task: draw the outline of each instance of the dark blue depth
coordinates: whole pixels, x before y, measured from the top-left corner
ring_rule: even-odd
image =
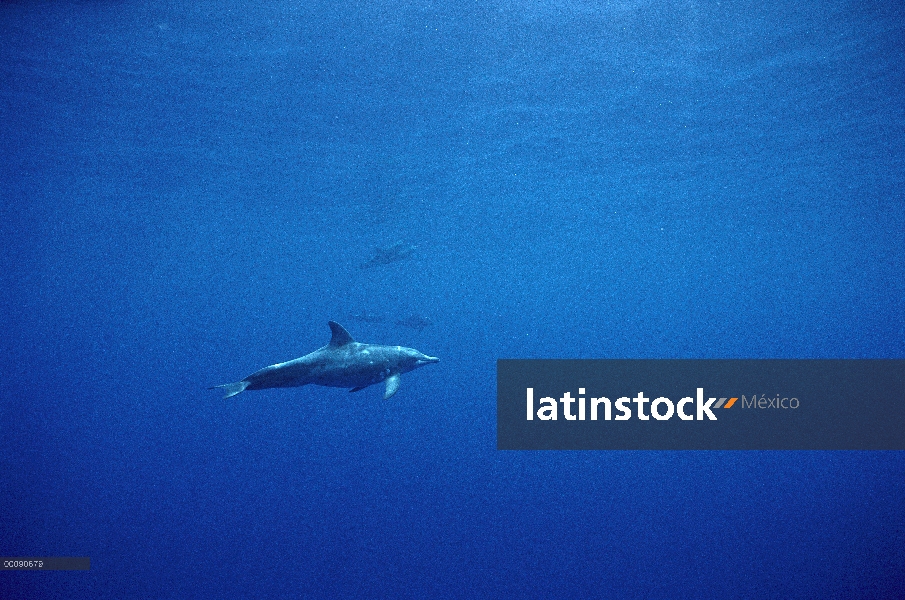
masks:
[[[495,362],[499,358],[905,358],[905,10],[900,2],[562,2],[419,3],[20,2],[0,6],[0,556],[90,556],[90,572],[0,572],[0,598],[894,598],[905,593],[905,456],[889,452],[497,452]],[[355,393],[320,387],[249,391],[228,400],[208,389],[325,345],[331,319],[362,342],[413,347],[442,361],[404,376],[398,394],[384,402],[380,385]]]

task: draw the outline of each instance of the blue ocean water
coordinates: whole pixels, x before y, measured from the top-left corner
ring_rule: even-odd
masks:
[[[0,3],[0,556],[91,556],[90,572],[0,572],[0,598],[486,598],[892,598],[905,596],[905,456],[899,452],[497,452],[494,361],[499,358],[904,358],[905,350],[905,9],[900,2],[590,1],[413,3],[35,2]],[[379,385],[358,393],[319,387],[248,392],[226,401],[206,387],[237,380],[263,366],[300,356],[326,343],[332,318],[363,342],[410,345],[442,361],[404,376],[399,394],[383,402]],[[378,247],[416,245],[413,257],[362,270]],[[430,321],[421,329],[397,323],[413,315]]]

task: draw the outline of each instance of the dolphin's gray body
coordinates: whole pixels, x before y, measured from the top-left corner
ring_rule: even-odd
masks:
[[[215,386],[209,389],[223,388],[225,392],[224,399],[237,395],[243,391],[281,387],[296,387],[312,384],[325,386],[350,388],[352,393],[374,384],[386,381],[384,400],[389,398],[398,391],[400,375],[424,365],[439,362],[439,358],[427,356],[414,349],[398,346],[383,346],[359,343],[338,323],[329,321],[332,337],[329,344],[300,358],[266,367],[238,382]]]

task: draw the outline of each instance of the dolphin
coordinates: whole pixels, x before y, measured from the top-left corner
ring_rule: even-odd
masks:
[[[366,312],[349,315],[349,318],[355,321],[357,321],[375,324],[382,324],[387,322],[386,318],[379,314],[366,311]]]
[[[421,331],[428,326],[432,324],[432,321],[426,317],[421,316],[413,314],[403,319],[395,321],[395,325],[408,327],[416,330],[420,332]]]
[[[360,265],[359,269],[365,269],[387,265],[406,259],[414,255],[417,246],[406,244],[400,241],[392,246],[385,248],[377,248],[373,257],[367,262]]]
[[[310,384],[325,386],[351,388],[349,392],[355,392],[377,383],[386,382],[384,400],[392,397],[399,389],[401,375],[424,365],[439,362],[439,358],[428,356],[414,349],[398,346],[385,346],[359,343],[338,323],[330,321],[329,325],[332,335],[330,343],[300,358],[266,367],[237,382],[214,386],[208,389],[224,388],[224,399],[232,397],[244,391],[281,387],[298,387]]]

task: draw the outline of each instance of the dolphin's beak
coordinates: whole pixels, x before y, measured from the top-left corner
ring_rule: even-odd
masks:
[[[423,365],[428,364],[438,363],[440,359],[436,357],[425,356],[417,361],[418,367]]]

